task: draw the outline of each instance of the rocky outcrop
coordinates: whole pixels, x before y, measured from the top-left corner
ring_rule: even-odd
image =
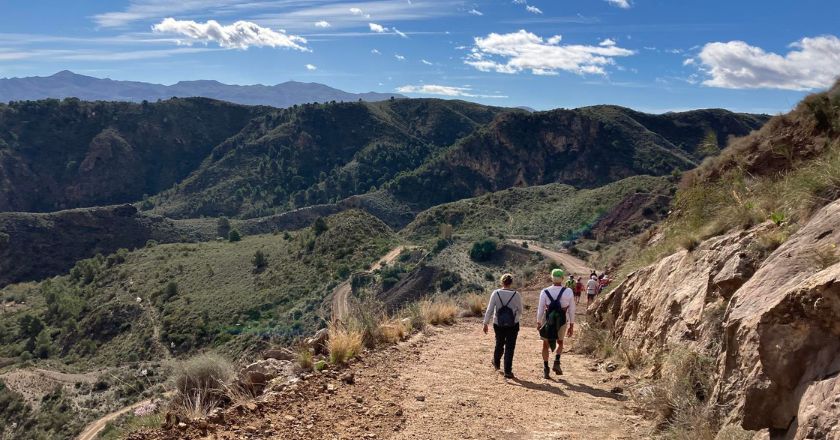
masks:
[[[676,343],[717,358],[716,384],[712,399],[731,421],[751,430],[769,429],[770,438],[840,438],[840,266],[837,245],[840,241],[840,204],[839,200],[822,209],[804,226],[777,249],[765,257],[761,237],[776,227],[769,223],[709,239],[690,252],[682,250],[632,274],[596,305],[596,316],[614,319],[614,334],[623,342],[653,353]]]

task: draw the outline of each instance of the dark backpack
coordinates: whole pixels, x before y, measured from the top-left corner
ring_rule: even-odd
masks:
[[[547,314],[554,312],[558,312],[560,316],[558,325],[561,326],[565,325],[567,319],[566,314],[566,309],[562,308],[561,304],[561,300],[562,296],[566,289],[565,287],[561,287],[561,289],[556,298],[552,297],[548,289],[545,289],[544,292],[546,294],[550,301],[547,308]]]
[[[509,299],[508,299],[507,303],[503,304],[496,312],[497,324],[500,327],[514,327],[516,324],[514,311],[508,306],[517,293],[515,290]],[[497,292],[500,301],[501,303],[501,295]]]

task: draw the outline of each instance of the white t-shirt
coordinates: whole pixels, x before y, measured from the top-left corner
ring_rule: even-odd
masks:
[[[574,294],[572,289],[561,286],[555,286],[553,285],[541,291],[537,311],[537,321],[540,323],[544,323],[543,318],[551,300],[546,294],[546,289],[553,299],[557,299],[558,295],[561,295],[561,288],[562,290],[562,295],[560,298],[560,306],[566,310],[568,323],[574,323],[575,315],[575,307]]]
[[[587,284],[586,291],[587,289],[587,294],[592,295],[598,292],[599,283],[597,280],[590,278]]]

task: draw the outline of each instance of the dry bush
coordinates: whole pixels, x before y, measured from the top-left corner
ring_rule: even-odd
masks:
[[[790,237],[790,231],[786,228],[774,228],[774,229],[766,231],[757,235],[755,242],[755,245],[761,253],[768,254],[774,251],[784,243]]]
[[[306,345],[301,345],[298,349],[296,355],[296,360],[299,367],[304,371],[311,371],[314,365],[314,361],[312,351]]]
[[[351,359],[361,352],[363,345],[363,334],[357,330],[341,328],[333,324],[329,329],[329,339],[327,345],[331,363],[341,365],[345,364]]]
[[[377,337],[380,342],[388,344],[395,344],[403,340],[408,335],[408,330],[401,320],[397,319],[391,319],[384,322],[379,325]]]
[[[487,302],[485,297],[476,293],[470,293],[465,296],[464,299],[465,306],[469,313],[469,316],[483,316]]]
[[[748,431],[737,425],[727,425],[720,430],[715,437],[715,440],[752,440],[756,432]]]
[[[679,238],[679,243],[680,247],[681,247],[689,252],[693,251],[699,246],[700,242],[698,238],[692,235],[687,235]]]
[[[603,359],[609,358],[616,354],[617,348],[616,342],[610,330],[601,325],[594,325],[588,322],[580,323],[580,329],[574,347],[575,351],[579,353],[591,355]]]
[[[425,300],[420,303],[420,309],[425,321],[433,325],[449,324],[453,324],[459,311],[457,304],[452,299],[443,297],[438,297],[432,300]]]
[[[409,320],[409,331],[419,331],[424,329],[427,323],[420,304],[415,302],[411,304],[402,311],[400,315],[403,316]]]
[[[673,438],[686,439],[691,438],[713,440],[716,432],[716,418],[712,406],[707,402],[712,386],[713,363],[710,358],[685,348],[675,348],[662,354],[659,378],[651,384],[640,387],[636,393],[638,401],[658,417],[658,425],[664,427],[664,431]]]
[[[200,355],[176,365],[173,377],[175,392],[172,402],[176,410],[189,418],[199,418],[204,417],[213,409],[221,405],[229,399],[227,385],[233,376],[233,367],[228,361],[217,355]]]
[[[641,349],[635,348],[627,348],[620,345],[619,350],[621,353],[624,364],[629,370],[635,370],[640,368],[646,365],[646,360],[647,358],[645,354]]]

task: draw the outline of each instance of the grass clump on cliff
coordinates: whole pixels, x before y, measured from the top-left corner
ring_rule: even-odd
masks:
[[[341,327],[334,325],[329,328],[329,338],[327,346],[331,363],[339,365],[343,365],[360,353],[363,347],[363,335],[359,330],[341,328]]]
[[[685,439],[714,440],[720,426],[714,405],[710,402],[714,364],[712,359],[689,349],[683,348],[673,348],[662,353],[659,358],[658,375],[652,383],[639,387],[635,392],[636,397],[648,411],[656,417],[658,429],[668,438]]]
[[[226,401],[228,385],[233,376],[233,368],[230,362],[218,355],[206,354],[197,356],[182,362],[176,367],[173,377],[175,395],[172,400],[175,410],[192,419],[204,417],[213,409],[221,405]]]

